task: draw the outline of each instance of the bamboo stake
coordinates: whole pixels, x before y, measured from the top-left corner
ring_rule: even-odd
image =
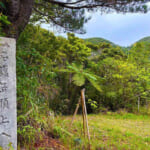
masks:
[[[86,130],[85,132],[86,127],[85,120],[86,122],[85,117],[85,112],[84,108],[85,110],[84,105],[84,99],[83,101],[84,97],[83,90],[81,90],[81,99],[82,109],[83,123],[84,137],[86,134]]]
[[[85,100],[85,89],[84,89],[80,92],[82,92],[82,96],[84,105],[84,113],[85,111],[84,115],[85,113],[85,118],[86,122],[87,132],[89,144],[90,144],[90,136],[88,123],[87,112]]]
[[[81,101],[81,96],[78,101],[78,103],[75,110],[71,123],[70,128],[72,125],[74,120],[79,108]]]

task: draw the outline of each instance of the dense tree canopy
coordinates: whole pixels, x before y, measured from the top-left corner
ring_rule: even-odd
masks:
[[[42,21],[55,24],[55,25],[63,27],[65,30],[70,31],[81,33],[84,33],[83,24],[88,21],[89,18],[86,17],[86,12],[85,14],[86,9],[88,11],[99,10],[103,12],[108,12],[114,10],[121,12],[146,12],[148,7],[144,4],[149,1],[147,0],[66,0],[62,1],[58,0],[13,0],[5,1],[7,0],[2,0],[0,4],[0,9],[3,15],[8,16],[8,20],[12,23],[11,24],[8,29],[8,26],[3,26],[4,30],[7,35],[7,36],[14,37],[18,37],[28,22],[32,14],[32,21]]]
[[[134,44],[129,50],[123,51],[122,47],[115,46],[108,43],[100,43],[97,45],[93,45],[83,41],[83,40],[76,37],[71,33],[69,33],[67,38],[59,37],[56,36],[52,33],[44,29],[42,29],[38,26],[28,25],[18,40],[17,45],[17,60],[18,100],[18,110],[19,114],[25,113],[32,108],[32,103],[42,108],[47,106],[57,112],[65,114],[73,113],[79,98],[80,91],[83,86],[86,88],[86,100],[90,99],[92,103],[96,103],[98,109],[92,110],[98,112],[105,108],[115,111],[122,108],[125,108],[129,111],[133,112],[137,107],[137,101],[140,96],[141,106],[146,104],[149,100],[150,92],[150,60],[149,43],[141,42]],[[90,104],[87,106],[88,112],[92,112]]]

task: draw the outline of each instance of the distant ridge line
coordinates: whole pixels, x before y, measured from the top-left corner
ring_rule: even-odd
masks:
[[[85,42],[90,42],[88,43],[96,44],[96,45],[103,42],[108,43],[114,46],[125,47],[130,47],[134,44],[138,42],[149,42],[150,44],[150,36],[149,36],[142,38],[129,46],[121,46],[110,41],[106,39],[98,37],[87,38],[83,39]]]
[[[83,39],[84,41],[89,42],[93,44],[98,44],[103,42],[108,43],[113,45],[117,45],[116,44],[110,41],[103,38],[98,37],[94,37],[92,38],[87,38]]]

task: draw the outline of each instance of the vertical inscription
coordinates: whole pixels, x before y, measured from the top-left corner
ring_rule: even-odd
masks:
[[[15,58],[16,46],[15,48],[16,43],[14,39],[6,38],[1,38],[0,36],[0,146],[5,149],[9,149],[9,145],[11,144],[15,150],[17,150],[17,129],[16,110],[16,56]]]
[[[0,77],[8,77],[8,65],[3,65],[1,66],[0,67]]]
[[[0,99],[0,111],[4,111],[4,109],[9,109],[9,107],[8,98],[2,98],[4,99]]]
[[[0,115],[0,125],[8,123],[6,124],[10,123],[9,122],[8,118],[3,116],[4,115]]]

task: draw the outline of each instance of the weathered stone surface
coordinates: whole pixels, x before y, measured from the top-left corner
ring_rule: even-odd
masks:
[[[4,148],[2,149],[8,149],[9,146],[7,145],[12,145],[14,149],[15,150],[17,150],[17,122],[16,103],[16,43],[15,39],[9,38],[1,38],[0,36],[0,146]]]

